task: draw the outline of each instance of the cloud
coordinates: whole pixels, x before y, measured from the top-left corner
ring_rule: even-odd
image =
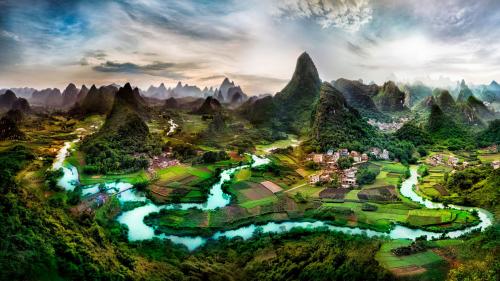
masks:
[[[126,0],[120,3],[122,10],[126,13],[129,18],[137,24],[154,27],[154,28],[175,33],[179,35],[199,40],[216,41],[233,41],[245,39],[245,32],[236,22],[231,25],[224,21],[224,16],[228,14],[232,11],[230,4],[225,1],[216,2],[190,1],[134,1]]]
[[[3,37],[11,39],[15,41],[19,42],[21,41],[20,37],[16,34],[5,30],[0,30],[0,37]]]
[[[306,18],[314,20],[324,28],[335,27],[351,32],[357,31],[364,25],[370,22],[372,18],[372,9],[368,0],[278,0],[278,16],[289,18]]]
[[[348,41],[347,44],[347,46],[348,50],[357,55],[360,57],[368,57],[369,55],[365,49],[359,46]]]
[[[107,53],[103,50],[93,50],[85,52],[85,57],[88,58],[93,58],[99,60],[103,60],[107,57]]]
[[[212,75],[204,77],[198,79],[198,80],[203,81],[207,81],[219,79],[223,79],[227,76],[223,75]]]
[[[149,64],[141,65],[129,62],[119,63],[121,62],[106,61],[106,62],[92,67],[93,71],[108,73],[118,73],[141,74],[148,74],[148,75],[164,77],[172,79],[185,79],[190,77],[184,74],[188,71],[196,69],[200,67],[197,63],[180,63],[164,62],[156,61]]]

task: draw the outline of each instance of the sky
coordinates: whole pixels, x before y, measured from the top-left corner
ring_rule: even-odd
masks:
[[[403,82],[422,81],[434,86],[445,86],[463,78],[470,84],[486,84],[500,79],[500,5],[498,0],[379,0],[185,0],[123,0],[117,1],[95,0],[0,0],[0,88],[27,86],[39,88],[54,87],[63,88],[70,82],[89,85],[121,84],[128,82],[143,88],[162,83],[172,87],[179,81],[200,86],[219,86],[225,75],[239,84],[247,94],[253,95],[276,92],[282,89],[292,75],[297,57],[305,50],[310,54],[323,80],[328,81],[340,78],[361,79],[366,83],[373,81],[380,84],[387,80]]]

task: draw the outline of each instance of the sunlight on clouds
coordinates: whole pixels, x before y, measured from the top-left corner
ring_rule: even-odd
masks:
[[[420,0],[397,1],[393,0],[247,0],[201,1],[195,0],[171,1],[149,0],[95,1],[74,1],[60,7],[51,6],[47,0],[40,0],[37,5],[25,6],[13,1],[12,8],[3,19],[9,25],[0,25],[0,86],[24,86],[29,82],[19,73],[41,73],[29,76],[32,86],[64,87],[69,81],[100,84],[129,80],[142,87],[163,82],[174,86],[178,79],[201,86],[216,86],[224,75],[236,80],[248,94],[273,93],[282,89],[293,72],[296,58],[304,50],[313,58],[322,79],[328,81],[342,77],[382,83],[393,76],[411,80],[423,77],[444,77],[486,83],[500,77],[500,57],[497,51],[500,46],[500,29],[495,28],[500,22],[500,1],[471,2],[466,0],[442,1]],[[164,66],[169,63],[176,65],[167,69],[149,69],[153,66]]]
[[[324,28],[328,28],[332,26],[351,32],[357,31],[364,25],[370,22],[372,18],[372,9],[369,4],[369,0],[286,0],[284,1],[277,1],[278,10],[277,13],[278,16],[293,18],[311,18],[315,20]]]

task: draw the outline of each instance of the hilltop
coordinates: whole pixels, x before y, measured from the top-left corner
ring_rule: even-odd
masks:
[[[152,152],[151,147],[146,144],[150,141],[150,136],[148,127],[144,121],[148,114],[144,102],[140,96],[137,88],[133,90],[128,82],[125,86],[119,89],[115,96],[112,109],[107,117],[103,126],[98,132],[85,139],[81,148],[84,153],[88,171],[103,173],[114,171],[129,171],[144,168],[149,164],[144,155]]]
[[[368,124],[362,118],[358,111],[349,105],[341,93],[329,83],[325,82],[321,85],[318,101],[313,111],[313,119],[311,136],[314,143],[318,145],[322,151],[350,146],[353,141],[358,141],[362,142],[375,134],[375,130]]]

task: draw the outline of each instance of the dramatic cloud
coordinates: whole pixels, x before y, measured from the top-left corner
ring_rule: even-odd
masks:
[[[305,50],[312,56],[322,79],[327,81],[341,77],[381,83],[388,79],[411,80],[429,77],[441,82],[465,79],[470,83],[489,83],[492,79],[500,80],[500,28],[500,0],[471,1],[467,0],[372,0],[228,0],[212,1],[190,0],[105,0],[0,0],[0,88],[10,86],[63,87],[69,82],[91,84],[123,83],[129,81],[144,88],[162,83],[172,86],[179,80],[200,86],[218,86],[225,75],[233,79],[249,94],[273,93],[282,89],[293,72],[297,56]]]
[[[107,61],[99,65],[93,67],[93,70],[100,72],[126,73],[139,74],[146,74],[154,76],[159,76],[168,78],[173,79],[184,79],[190,77],[186,75],[185,76],[184,72],[197,69],[199,66],[194,63],[184,63],[180,64],[167,62],[159,62],[157,61],[150,64],[140,65],[133,63],[128,62],[124,63],[113,62],[111,61]]]
[[[324,28],[334,26],[351,32],[358,31],[360,27],[370,22],[372,18],[372,9],[369,4],[369,0],[286,0],[282,1],[278,1],[278,8],[279,10],[278,15],[292,18],[311,18],[315,20]]]

